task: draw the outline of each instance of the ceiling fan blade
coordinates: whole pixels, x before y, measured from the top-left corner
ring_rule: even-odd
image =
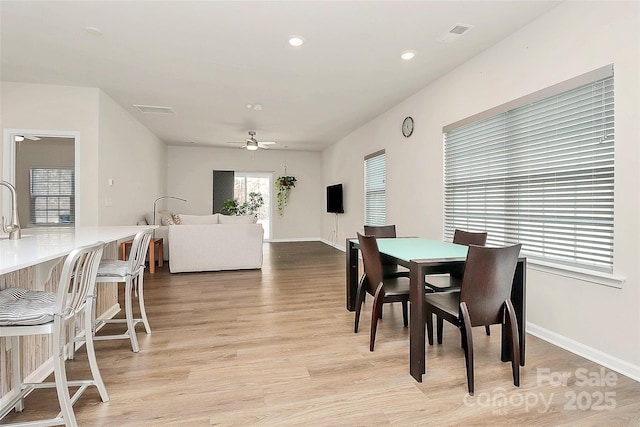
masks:
[[[29,136],[25,135],[25,138],[30,140],[33,141],[37,141],[41,140],[41,138],[36,136]]]
[[[269,145],[273,145],[277,143],[273,141],[272,141],[259,141],[260,144]]]

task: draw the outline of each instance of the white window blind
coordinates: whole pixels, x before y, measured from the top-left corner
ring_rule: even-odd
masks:
[[[74,212],[75,205],[74,198],[74,169],[52,168],[31,168],[30,173],[31,217],[32,224],[37,225],[51,225],[55,224],[66,225],[75,223]]]
[[[385,225],[386,221],[386,164],[385,151],[383,150],[365,156],[365,225]]]
[[[614,150],[614,83],[612,69],[609,76],[459,127],[445,130],[445,213],[445,236],[451,239],[456,228],[472,231],[487,231],[489,245],[503,245],[519,242],[523,244],[522,254],[528,257],[589,269],[611,272],[613,268]]]

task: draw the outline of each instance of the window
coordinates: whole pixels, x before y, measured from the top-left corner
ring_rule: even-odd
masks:
[[[366,156],[364,160],[365,164],[365,225],[385,225],[386,221],[386,164],[385,151],[382,150]]]
[[[610,273],[613,268],[614,146],[614,114],[613,67],[609,66],[516,101],[502,112],[492,111],[489,117],[475,118],[444,128],[445,176],[445,237],[451,238],[455,228],[488,231],[488,244],[501,245],[519,242],[523,244],[522,254],[530,258]]]
[[[67,225],[74,224],[75,220],[74,209],[75,205],[74,196],[74,170],[61,168],[31,168],[30,173],[31,218],[32,225]]]

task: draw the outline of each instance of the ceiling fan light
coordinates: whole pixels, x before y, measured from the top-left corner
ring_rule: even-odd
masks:
[[[25,137],[21,135],[15,135],[15,140],[16,142],[20,142],[24,141]]]
[[[247,140],[246,147],[247,150],[254,151],[258,149],[258,144],[256,140],[250,139],[252,140]]]

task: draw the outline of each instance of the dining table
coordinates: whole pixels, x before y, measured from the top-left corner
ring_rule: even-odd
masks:
[[[395,238],[378,238],[377,243],[381,257],[409,269],[410,287],[410,314],[409,318],[410,338],[410,373],[416,381],[421,382],[426,369],[424,302],[425,288],[425,278],[426,274],[445,273],[465,264],[468,246],[417,237],[397,237]],[[525,365],[526,286],[526,257],[519,257],[515,272],[511,292],[511,298],[518,324],[520,356],[520,366]],[[346,238],[346,307],[350,312],[355,310],[356,296],[359,279],[359,243],[357,238]],[[511,356],[508,329],[503,326],[502,331],[501,358],[502,362],[511,361]]]

